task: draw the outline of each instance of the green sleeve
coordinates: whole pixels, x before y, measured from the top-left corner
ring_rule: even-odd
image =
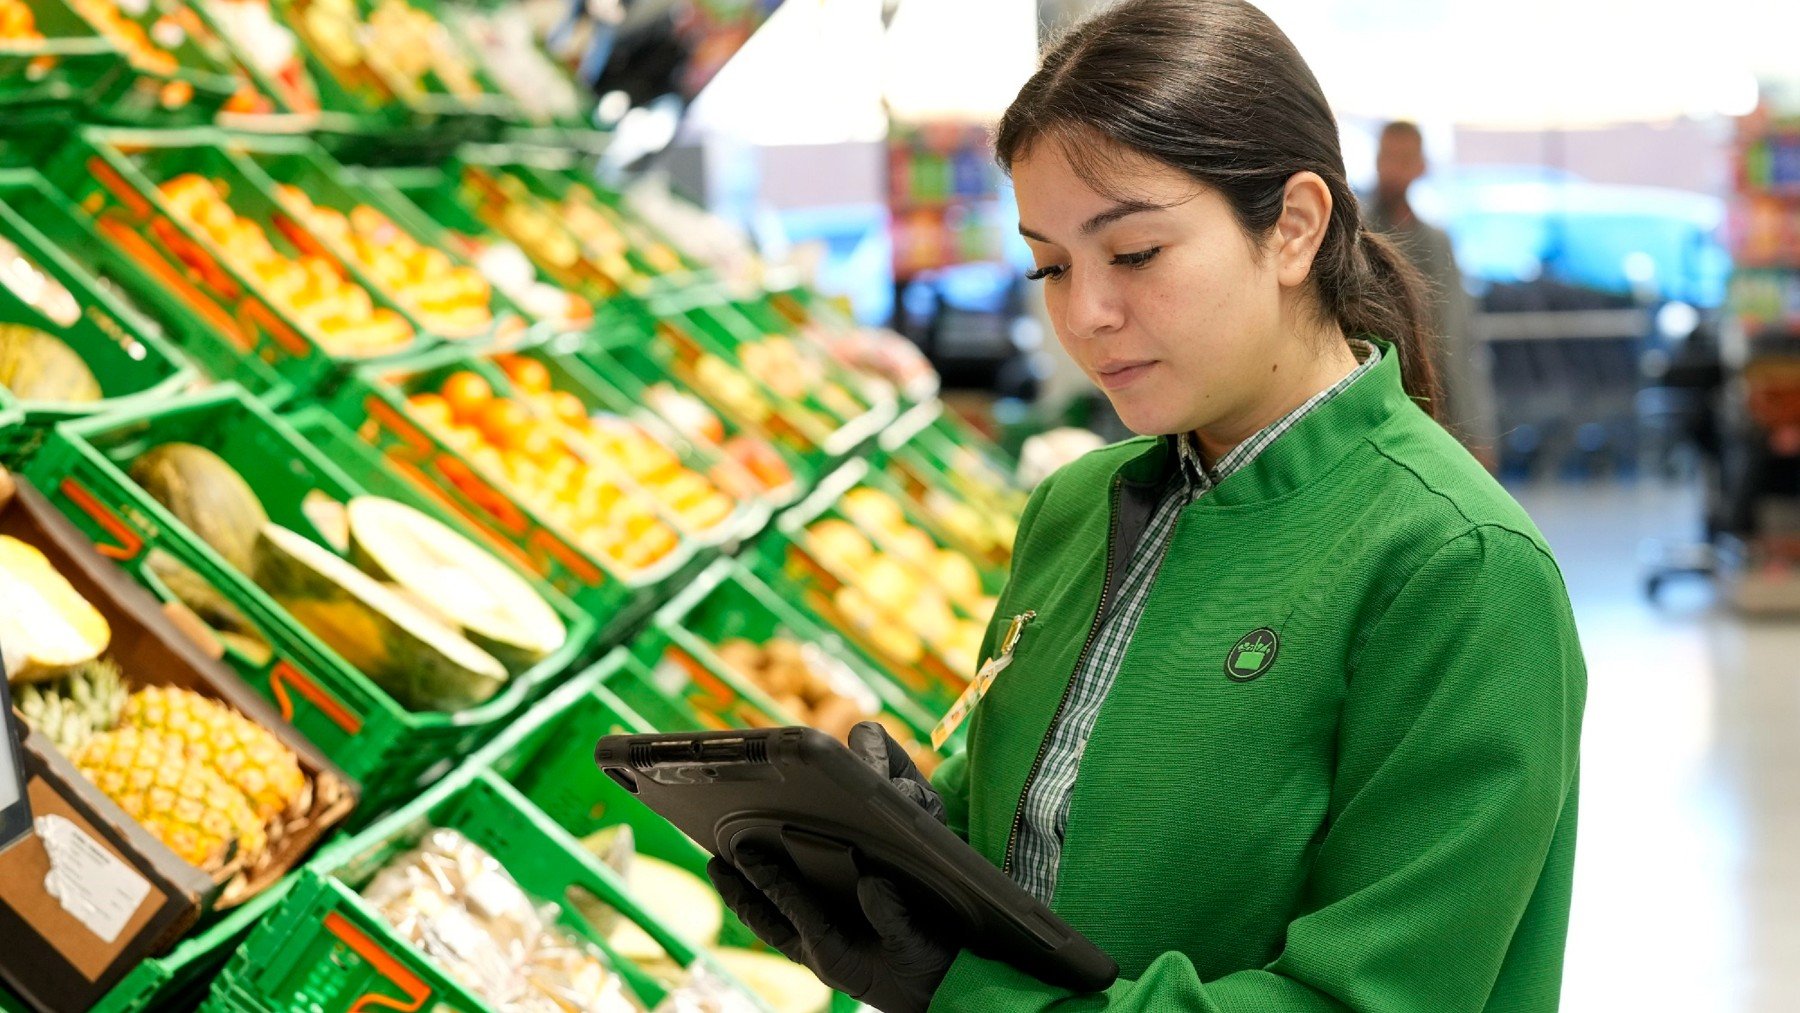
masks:
[[[1010,619],[1008,608],[1013,577],[1018,573],[1021,558],[1029,552],[1028,535],[1057,474],[1052,474],[1034,489],[1021,515],[1014,542],[1008,582],[999,595],[994,613],[987,626],[979,657],[984,660],[993,656],[1005,625]],[[933,786],[944,800],[949,827],[962,839],[967,840],[969,799],[967,749],[961,749],[944,761],[932,776]]]
[[[1481,528],[1449,541],[1413,574],[1365,634],[1351,664],[1339,731],[1335,780],[1324,833],[1282,952],[1271,964],[1202,982],[1185,954],[1165,952],[1133,980],[1120,980],[1104,994],[1072,995],[996,962],[961,953],[934,999],[932,1010],[1196,1010],[1223,1013],[1352,1009],[1404,1013],[1483,1009],[1514,947],[1545,956],[1529,973],[1548,974],[1558,968],[1567,918],[1567,866],[1572,850],[1579,728],[1585,697],[1585,672],[1567,596],[1556,566],[1530,539],[1502,528]]]

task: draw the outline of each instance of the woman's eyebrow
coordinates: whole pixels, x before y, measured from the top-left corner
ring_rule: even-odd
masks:
[[[1108,225],[1134,214],[1165,209],[1169,205],[1140,201],[1122,201],[1090,218],[1080,226],[1079,231],[1084,236],[1091,235]],[[1019,233],[1026,238],[1053,245],[1054,241],[1021,223],[1018,228]]]

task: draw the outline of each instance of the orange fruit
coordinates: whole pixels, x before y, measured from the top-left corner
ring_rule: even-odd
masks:
[[[477,422],[483,410],[493,399],[493,392],[490,384],[478,374],[466,370],[451,375],[442,386],[441,392],[459,421],[471,424]]]
[[[514,384],[523,392],[532,394],[545,392],[551,390],[551,375],[546,365],[539,360],[524,356],[506,356],[501,361],[502,367]]]
[[[502,449],[519,449],[534,424],[529,413],[522,405],[508,399],[495,398],[482,407],[477,423],[490,442]]]

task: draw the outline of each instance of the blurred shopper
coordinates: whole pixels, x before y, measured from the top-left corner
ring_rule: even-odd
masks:
[[[1327,97],[1289,39],[1244,0],[1121,0],[1055,43],[995,133],[1057,338],[1139,437],[1083,456],[1039,484],[1021,518],[1010,574],[984,641],[989,666],[960,750],[927,782],[875,723],[851,731],[850,749],[1117,960],[1121,976],[1103,995],[1077,995],[966,948],[873,869],[859,873],[848,917],[797,874],[784,847],[708,866],[727,903],[759,937],[845,992],[883,1010],[1272,1013],[1322,1011],[1549,1013],[1558,1006],[1574,853],[1585,668],[1562,576],[1540,532],[1506,492],[1438,422],[1424,283],[1390,239],[1363,227]]]
[[[1377,157],[1377,187],[1364,212],[1370,228],[1391,235],[1431,285],[1431,319],[1437,336],[1434,359],[1443,401],[1436,416],[1492,471],[1497,464],[1497,438],[1493,390],[1486,350],[1478,346],[1471,300],[1467,294],[1448,234],[1418,218],[1408,200],[1411,185],[1428,172],[1421,131],[1415,123],[1394,120],[1381,131]]]

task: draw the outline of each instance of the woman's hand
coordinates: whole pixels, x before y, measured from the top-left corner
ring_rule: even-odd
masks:
[[[890,781],[899,791],[928,812],[941,823],[947,822],[946,810],[942,799],[900,744],[896,742],[878,721],[863,721],[853,726],[847,737],[848,747],[854,755]]]
[[[826,984],[886,1013],[924,1013],[959,951],[919,927],[892,882],[879,876],[863,875],[857,883],[857,902],[873,933],[834,924],[806,887],[792,876],[785,863],[766,852],[746,848],[738,851],[736,868],[717,857],[709,861],[707,873],[729,908],[764,942],[815,973]]]

